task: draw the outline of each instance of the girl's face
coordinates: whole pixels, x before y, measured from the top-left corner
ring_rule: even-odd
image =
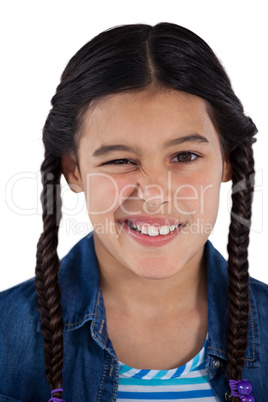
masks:
[[[93,237],[100,267],[110,267],[120,272],[145,278],[160,279],[171,277],[201,260],[204,245],[215,224],[219,202],[220,183],[230,179],[230,171],[228,159],[222,157],[219,137],[208,115],[205,102],[201,98],[173,90],[151,93],[144,91],[115,94],[105,98],[87,112],[84,123],[78,151],[80,175],[77,166],[70,169],[69,157],[63,157],[63,171],[68,182],[75,192],[84,191],[86,199],[89,217],[94,229]],[[137,229],[131,229],[129,225],[136,224]]]

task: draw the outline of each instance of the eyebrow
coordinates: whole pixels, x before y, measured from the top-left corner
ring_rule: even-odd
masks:
[[[132,152],[137,154],[141,154],[138,148],[132,146],[120,144],[114,144],[112,145],[103,145],[99,147],[99,148],[95,150],[92,156],[95,157],[100,157],[112,152],[117,151],[127,151]],[[208,139],[205,137],[199,134],[192,134],[185,136],[181,137],[170,140],[164,143],[164,148],[166,148],[184,143],[191,142],[205,143],[209,143]]]

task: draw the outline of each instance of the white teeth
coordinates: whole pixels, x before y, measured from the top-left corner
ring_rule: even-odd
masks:
[[[149,226],[148,233],[149,236],[158,236],[159,234],[159,233],[158,229],[152,226]]]
[[[141,231],[143,234],[148,234],[148,228],[146,226],[142,226]]]
[[[133,229],[134,229],[139,232],[152,237],[160,235],[166,235],[170,232],[175,230],[179,225],[162,226],[158,229],[155,227],[151,225],[145,224],[147,225],[137,225],[133,223],[130,221],[128,221],[128,225]]]
[[[169,233],[170,229],[171,230],[173,230],[175,227],[174,225],[173,229],[172,228],[172,226],[170,226],[170,228],[167,226],[162,226],[160,229],[160,233],[161,235],[165,235]]]

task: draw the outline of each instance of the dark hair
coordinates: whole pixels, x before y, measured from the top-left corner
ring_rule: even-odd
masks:
[[[206,100],[210,117],[220,136],[222,148],[231,158],[233,188],[231,220],[228,245],[229,306],[228,353],[228,367],[229,379],[240,380],[244,361],[244,354],[246,347],[249,309],[248,272],[248,249],[252,198],[254,183],[254,164],[252,146],[257,129],[251,119],[245,115],[240,101],[233,92],[229,78],[221,64],[209,46],[199,37],[189,30],[171,23],[160,23],[154,26],[139,24],[119,26],[101,33],[81,48],[69,62],[63,73],[55,95],[52,99],[52,108],[47,118],[43,131],[43,140],[45,148],[45,156],[41,168],[43,188],[41,196],[44,227],[37,246],[36,285],[44,339],[45,351],[46,375],[51,389],[61,388],[62,382],[63,352],[63,324],[61,316],[60,293],[58,282],[59,259],[57,254],[58,236],[58,226],[61,215],[60,207],[61,202],[58,190],[61,174],[61,155],[74,153],[77,157],[80,130],[84,114],[90,103],[106,95],[126,91],[149,89],[173,89],[198,96]],[[53,395],[61,398],[61,393]]]

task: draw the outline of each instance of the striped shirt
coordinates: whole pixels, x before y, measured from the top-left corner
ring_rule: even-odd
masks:
[[[145,402],[152,401],[150,402],[168,401],[195,402],[199,401],[219,402],[219,401],[210,385],[207,371],[205,367],[205,355],[207,343],[207,338],[201,351],[190,361],[181,367],[170,370],[143,370],[132,368],[120,362],[119,363],[119,384],[116,402],[125,402],[134,401]]]

